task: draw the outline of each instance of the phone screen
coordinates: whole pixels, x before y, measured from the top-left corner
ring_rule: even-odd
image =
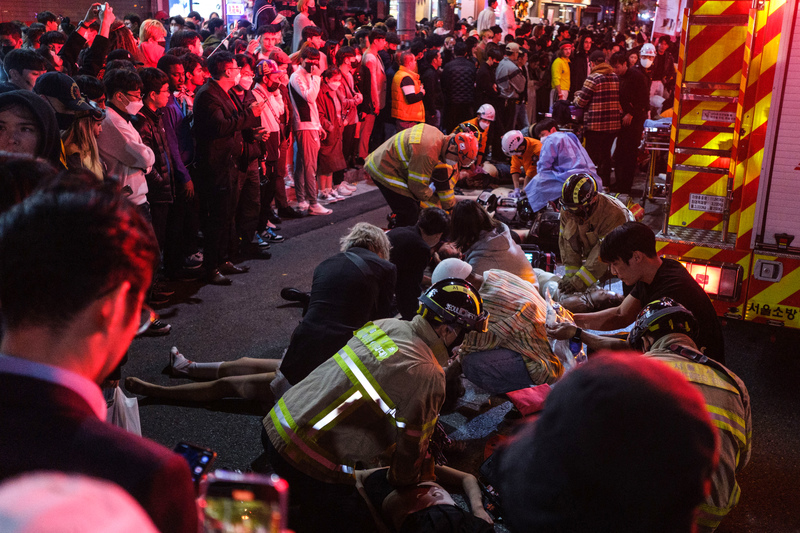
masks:
[[[207,473],[214,461],[217,454],[210,449],[202,447],[185,442],[181,442],[175,446],[174,451],[184,457],[187,461],[189,465],[193,481],[197,483],[205,473]]]
[[[235,531],[239,533],[281,533],[286,527],[288,504],[288,483],[277,476],[267,476],[249,473],[239,473],[218,470],[209,475],[206,488],[205,499],[202,505],[204,510],[204,532],[209,533]]]

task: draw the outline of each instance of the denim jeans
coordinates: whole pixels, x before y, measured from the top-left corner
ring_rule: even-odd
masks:
[[[472,353],[462,356],[461,360],[464,374],[472,383],[492,394],[500,394],[533,386],[535,385],[529,375],[522,355],[512,350],[501,348],[492,350]]]

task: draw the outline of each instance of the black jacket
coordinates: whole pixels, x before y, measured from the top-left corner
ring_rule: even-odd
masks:
[[[576,92],[582,88],[585,81],[588,76],[588,56],[580,53],[570,57],[570,72],[570,99],[575,92]]]
[[[629,67],[624,75],[620,77],[620,88],[619,97],[623,115],[630,114],[633,118],[633,125],[639,124],[639,129],[647,117],[649,109],[649,86],[647,78],[639,69]]]
[[[231,169],[235,168],[243,151],[242,129],[260,126],[260,118],[244,108],[223,90],[215,80],[210,79],[196,92],[193,109],[194,116],[193,133],[196,143],[196,156],[197,166],[202,179],[215,183],[219,186],[227,187]]]
[[[495,72],[496,64],[490,67],[487,63],[483,63],[477,72],[476,79],[476,105],[480,105],[488,103],[496,107],[500,99],[500,95],[496,88],[495,81]]]
[[[465,57],[457,57],[444,66],[441,78],[442,92],[448,104],[464,104],[473,105],[475,98],[475,85],[477,69],[472,61]]]
[[[170,167],[171,155],[162,122],[161,113],[152,111],[145,105],[132,121],[134,126],[141,136],[143,143],[153,150],[155,157],[155,162],[150,172],[146,174],[148,190],[147,195],[148,203],[172,203],[175,197],[175,187],[173,174]]]
[[[442,93],[440,77],[440,72],[428,64],[421,72],[420,78],[425,91],[423,99],[426,115],[434,115],[437,110],[443,109],[444,105],[444,98]]]

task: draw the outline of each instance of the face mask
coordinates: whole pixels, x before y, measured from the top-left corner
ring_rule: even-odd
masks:
[[[271,92],[273,92],[277,91],[281,83],[277,82],[269,82],[267,85],[267,90]]]
[[[308,10],[308,16],[311,17],[316,13],[316,7],[309,7]]]
[[[648,57],[642,57],[640,61],[642,66],[645,68],[650,68],[650,67],[653,63],[653,59]]]
[[[480,120],[478,123],[478,125],[481,130],[485,130],[490,126],[491,122],[486,120]]]
[[[234,85],[238,85],[241,79],[241,74],[239,73],[237,73],[234,79]]]
[[[252,87],[253,83],[253,77],[251,76],[247,76],[245,77],[241,77],[239,82],[239,86],[245,90],[249,90]]]
[[[340,88],[341,84],[341,82],[331,82],[327,84],[331,90],[335,92],[336,91]]]
[[[125,106],[125,110],[128,114],[132,115],[136,115],[142,108],[144,104],[141,100],[137,101],[133,101],[129,100],[129,103]]]

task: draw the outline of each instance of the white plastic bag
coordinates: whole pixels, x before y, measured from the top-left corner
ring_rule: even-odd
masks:
[[[138,400],[136,397],[132,398],[127,398],[121,388],[117,386],[114,392],[113,401],[107,412],[107,422],[122,428],[136,435],[141,436],[141,429],[138,405]]]
[[[586,361],[586,357],[582,343],[576,353],[571,346],[571,342],[568,338],[567,340],[550,340],[551,348],[553,352],[563,364],[565,373]],[[552,299],[549,288],[546,291],[547,312],[546,317],[546,326],[553,326],[558,323],[565,322],[574,324],[573,316],[571,312]]]

